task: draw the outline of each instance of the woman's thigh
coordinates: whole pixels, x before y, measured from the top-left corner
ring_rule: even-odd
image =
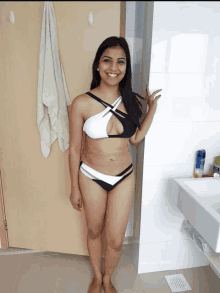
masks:
[[[132,202],[134,194],[135,182],[135,175],[133,171],[130,175],[121,182],[112,190],[108,192],[108,197],[106,210],[105,225],[105,233],[108,244],[114,248],[119,248],[123,244],[123,240],[124,236],[131,210]]]
[[[94,238],[98,237],[103,227],[106,208],[107,196],[107,191],[106,191],[98,184],[91,179],[86,176],[79,170],[79,185],[82,197],[83,205],[85,212],[87,223],[89,237]]]

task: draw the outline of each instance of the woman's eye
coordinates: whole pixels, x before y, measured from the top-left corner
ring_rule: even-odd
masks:
[[[126,63],[122,61],[118,61],[120,62],[119,63],[124,64]],[[107,62],[111,60],[105,59],[104,62]]]

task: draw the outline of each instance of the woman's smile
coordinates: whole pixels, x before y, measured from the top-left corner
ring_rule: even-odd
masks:
[[[107,73],[108,77],[113,78],[115,78],[119,75],[117,74],[113,74]]]

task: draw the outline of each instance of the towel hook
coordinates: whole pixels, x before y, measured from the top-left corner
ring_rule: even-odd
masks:
[[[91,27],[93,24],[93,16],[92,12],[89,12],[88,17],[88,23]]]
[[[14,12],[12,11],[10,11],[10,17],[9,15],[10,21],[13,25],[15,20],[14,17]]]

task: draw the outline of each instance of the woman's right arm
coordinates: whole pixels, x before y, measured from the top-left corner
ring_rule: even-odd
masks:
[[[83,122],[84,124],[83,115],[83,106],[82,95],[80,95],[75,98],[72,102],[69,109],[69,161],[69,165],[71,181],[71,192],[75,193],[80,191],[79,187],[78,178],[79,166],[80,162],[81,150],[83,135]]]

